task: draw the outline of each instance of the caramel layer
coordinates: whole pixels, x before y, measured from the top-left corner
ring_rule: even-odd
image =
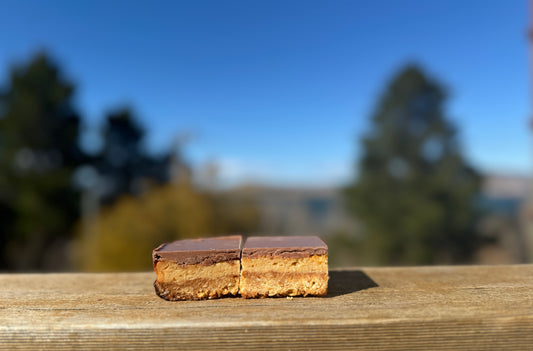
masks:
[[[296,273],[328,273],[328,255],[314,255],[309,257],[296,258],[270,257],[272,256],[252,258],[242,257],[241,262],[243,271],[252,272],[268,272],[272,271]]]
[[[209,265],[200,264],[188,265],[177,264],[175,261],[163,260],[156,263],[155,267],[155,271],[157,275],[157,280],[161,282],[173,282],[177,283],[202,278],[208,279],[226,275],[239,275],[240,269],[240,261],[238,260],[220,262]]]

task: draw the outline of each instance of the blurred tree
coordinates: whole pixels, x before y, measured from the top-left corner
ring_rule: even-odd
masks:
[[[74,254],[77,258],[78,267],[86,271],[120,271],[149,270],[151,266],[151,251],[160,244],[179,239],[230,233],[241,233],[257,229],[258,220],[253,205],[248,202],[230,201],[224,197],[201,191],[193,187],[189,181],[181,180],[165,185],[152,188],[139,197],[121,196],[115,203],[103,210],[96,220],[94,231],[90,233],[83,233],[81,226]]]
[[[231,233],[248,234],[253,233],[258,231],[260,219],[260,211],[255,201],[247,193],[242,193],[237,189],[223,192],[218,191],[209,191],[207,194],[211,207],[210,226],[211,224],[211,233],[216,234],[226,234]]]
[[[81,235],[77,244],[75,255],[78,261],[78,266],[84,271],[113,271],[146,270],[150,269],[151,260],[150,253],[159,244],[177,239],[204,235],[209,232],[209,203],[206,197],[195,191],[188,183],[172,184],[150,189],[138,198],[128,195],[122,196],[112,205],[101,212],[97,219],[96,230],[88,235]]]
[[[397,264],[427,264],[437,262],[461,262],[469,259],[478,243],[474,223],[478,214],[474,198],[480,191],[480,176],[463,158],[457,141],[455,129],[445,116],[443,107],[446,96],[443,88],[436,82],[430,79],[416,66],[407,66],[392,80],[372,117],[371,131],[362,141],[363,150],[358,169],[358,177],[346,192],[348,206],[365,228],[366,234],[362,242],[363,252],[372,256],[374,263]]]
[[[73,104],[74,85],[65,79],[55,63],[42,52],[33,58],[28,64],[15,67],[11,72],[8,85],[0,95],[0,224],[2,229],[0,235],[1,255],[0,268],[16,270],[23,269],[59,269],[64,262],[59,256],[60,249],[69,237],[71,226],[78,215],[79,195],[72,184],[72,175],[76,167],[84,161],[85,156],[78,146],[78,140],[80,128],[80,117]]]
[[[147,182],[163,183],[169,180],[171,158],[169,153],[156,157],[148,154],[144,147],[143,140],[145,132],[132,111],[128,108],[122,108],[111,112],[107,115],[103,135],[103,147],[101,151],[95,158],[94,164],[101,178],[101,200],[105,203],[110,203],[122,194],[140,195],[146,187]]]
[[[151,156],[143,146],[144,130],[131,110],[127,108],[117,109],[106,116],[103,132],[103,148],[94,155],[88,156],[79,148],[80,117],[73,103],[74,85],[65,79],[56,65],[42,52],[26,65],[17,66],[12,70],[8,84],[0,93],[0,270],[68,270],[70,262],[65,257],[71,240],[72,226],[79,217],[79,205],[83,203],[84,215],[80,223],[75,255],[79,255],[79,265],[86,270],[123,270],[149,268],[150,252],[156,244],[181,238],[203,235],[253,231],[257,228],[258,212],[250,201],[211,191],[201,191],[193,187],[190,169],[181,156],[182,137],[175,149],[160,156]],[[107,206],[103,211],[99,210],[100,202]],[[78,193],[83,188],[83,197]]]
[[[181,153],[184,144],[189,138],[188,133],[178,136],[171,151],[158,158],[148,154],[143,145],[144,130],[131,110],[123,107],[108,114],[103,131],[103,148],[93,157],[92,166],[97,172],[97,180],[84,194],[84,216],[78,227],[73,253],[75,265],[84,271],[124,271],[150,269],[151,260],[150,253],[158,244],[184,238],[251,231],[257,229],[259,215],[254,205],[244,197],[215,191],[201,190],[193,186],[191,171]],[[104,209],[99,211],[97,203],[103,203]]]

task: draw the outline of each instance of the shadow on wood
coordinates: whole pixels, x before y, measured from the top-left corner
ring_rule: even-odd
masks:
[[[378,284],[367,275],[367,274],[360,270],[350,271],[330,271],[329,273],[330,277],[327,297],[335,297],[379,286]]]

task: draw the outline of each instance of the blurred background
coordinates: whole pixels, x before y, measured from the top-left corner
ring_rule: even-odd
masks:
[[[528,1],[342,1],[52,1],[0,1],[0,271],[126,271],[151,269],[151,250],[159,244],[176,239],[225,234],[266,235],[318,234],[329,244],[331,267],[362,265],[497,264],[530,262],[533,258],[533,207],[531,193],[531,70],[529,27],[530,7]]]

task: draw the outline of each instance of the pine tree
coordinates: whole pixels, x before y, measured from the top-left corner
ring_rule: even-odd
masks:
[[[1,267],[9,269],[41,269],[46,268],[61,269],[62,260],[58,256],[58,248],[67,241],[71,232],[71,227],[78,215],[79,195],[73,185],[72,176],[75,170],[84,160],[84,155],[77,144],[80,130],[80,117],[73,103],[74,85],[65,79],[59,69],[49,57],[42,53],[35,56],[28,64],[15,67],[11,72],[8,84],[0,95],[0,223],[2,227],[0,245]]]
[[[477,214],[476,197],[480,189],[480,175],[465,161],[458,143],[456,130],[445,114],[444,106],[446,94],[442,86],[428,77],[417,66],[407,66],[393,79],[381,99],[372,117],[371,131],[362,140],[363,151],[358,166],[358,176],[346,191],[348,207],[365,229],[362,251],[372,255],[375,262],[390,264],[428,264],[438,262],[462,262],[468,260],[477,244],[477,236],[473,226]]]
[[[125,194],[138,195],[142,193],[143,188],[140,184],[144,181],[150,181],[156,184],[163,184],[169,180],[169,172],[171,157],[170,152],[159,156],[150,155],[146,150],[144,143],[145,130],[139,123],[135,113],[129,108],[119,108],[107,114],[103,131],[103,148],[94,159],[93,164],[98,171],[105,186],[103,190],[102,199],[104,203],[109,204],[116,200],[119,196]]]

